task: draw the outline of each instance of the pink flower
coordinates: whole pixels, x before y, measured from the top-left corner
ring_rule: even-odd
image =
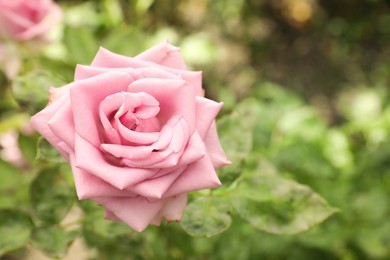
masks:
[[[132,58],[118,55],[101,48],[94,59],[91,66],[76,66],[75,81],[61,88],[52,89],[49,105],[32,118],[33,127],[45,137],[71,164],[78,196],[81,199],[92,199],[105,208],[105,218],[124,222],[137,231],[142,231],[150,224],[159,225],[163,218],[169,221],[179,221],[186,206],[188,192],[203,189],[215,188],[221,184],[214,170],[229,163],[220,145],[215,125],[215,117],[223,105],[203,97],[201,83],[201,73],[187,70],[178,48],[164,42]]]
[[[61,9],[51,0],[0,0],[0,36],[3,37],[23,41],[38,38],[44,38],[45,35],[51,27],[54,21],[58,20],[61,16]]]

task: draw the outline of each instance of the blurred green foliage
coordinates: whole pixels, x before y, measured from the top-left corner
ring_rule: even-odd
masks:
[[[63,258],[74,239],[82,238],[88,248],[92,248],[91,258],[100,259],[388,259],[390,255],[390,139],[389,66],[390,18],[388,1],[254,0],[160,0],[118,0],[78,1],[59,1],[64,10],[64,21],[54,29],[54,41],[38,50],[29,51],[25,45],[17,45],[24,61],[19,76],[11,80],[0,74],[0,135],[13,133],[21,155],[17,161],[4,155],[11,147],[4,145],[0,159],[0,259],[24,259],[31,245],[53,258]],[[132,231],[124,224],[105,221],[100,207],[89,201],[76,201],[70,170],[55,150],[28,129],[28,116],[46,106],[48,87],[57,87],[72,81],[75,63],[89,64],[100,45],[120,54],[132,56],[166,38],[179,47],[191,68],[203,70],[205,94],[225,103],[218,122],[220,139],[233,165],[218,171],[224,185],[216,190],[192,193],[182,222],[148,228],[142,235]],[[75,222],[66,220],[71,215],[81,215]]]

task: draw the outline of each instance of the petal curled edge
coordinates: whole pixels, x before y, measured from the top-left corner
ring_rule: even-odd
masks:
[[[196,117],[195,104],[195,94],[193,86],[182,80],[161,79],[148,78],[144,79],[140,79],[130,84],[127,90],[134,93],[140,92],[144,92],[154,97],[160,104],[160,112],[158,116],[162,124],[165,123],[173,116],[181,116],[186,122],[190,128],[191,134],[194,130]]]
[[[205,189],[215,188],[221,185],[221,183],[216,173],[213,165],[208,155],[205,155],[203,158],[188,166],[186,170],[180,175],[170,187],[164,195],[163,198],[167,198],[183,193]]]
[[[173,69],[151,62],[133,58],[113,53],[108,50],[101,47],[95,57],[91,65],[92,67],[115,68],[150,68],[152,67],[164,70],[172,73],[182,78],[194,86],[196,95],[203,96],[202,81],[202,72],[198,71],[192,71]]]
[[[187,195],[186,193],[182,193],[167,199],[163,207],[157,215],[151,220],[151,224],[156,225],[160,225],[160,224],[163,218],[164,219],[169,223],[169,222],[180,221],[187,204]]]
[[[200,97],[196,97],[196,128],[198,132],[202,138],[203,139],[205,138],[208,132],[216,117],[223,105],[223,103],[219,103],[206,98]]]
[[[188,126],[185,120],[184,121],[181,117],[173,116],[162,129],[160,133],[160,138],[153,144],[146,146],[123,146],[102,144],[102,149],[117,157],[124,158],[120,161],[130,167],[153,168],[170,168],[176,166],[179,160],[184,152],[191,137],[191,134]]]
[[[178,47],[174,46],[170,44],[166,41],[152,47],[133,58],[137,59],[153,62],[160,65],[175,69],[186,70],[186,65]]]
[[[132,198],[95,198],[94,200],[98,203],[102,205],[108,212],[108,218],[122,221],[138,232],[142,232],[152,221],[159,212],[160,212],[164,205],[165,200],[161,200],[149,202],[146,198],[139,196]]]
[[[152,67],[130,68],[115,68],[95,67],[77,64],[79,65],[76,66],[74,80],[76,81],[96,76],[103,73],[112,72],[121,72],[128,73],[133,76],[134,79],[145,78],[155,78],[178,79],[183,79],[175,74],[168,71],[157,68]]]
[[[180,175],[186,170],[188,166],[204,157],[206,153],[204,145],[199,135],[195,132],[188,143],[186,149],[180,159],[176,167],[162,169],[153,177],[128,188],[127,189],[142,196],[146,197],[150,200],[159,199],[163,197],[165,193],[171,186]]]
[[[74,137],[75,129],[72,110],[69,98],[69,94],[67,94],[67,100],[63,103],[61,107],[58,108],[54,114],[47,123],[50,128],[57,136],[59,138],[63,141],[74,151]]]
[[[75,166],[76,163],[74,154],[70,156],[70,161],[72,168],[72,173],[74,178],[76,189],[77,194],[79,199],[81,200],[99,197],[134,197],[138,194],[125,190],[120,190],[112,186],[106,182],[99,178]]]
[[[103,156],[100,150],[81,137],[76,133],[75,140],[75,166],[99,178],[120,190],[124,190],[127,186],[132,186],[146,179],[150,178],[156,174],[157,170],[153,169],[129,168],[111,165]]]
[[[126,91],[127,87],[133,81],[133,77],[130,74],[122,72],[109,72],[84,80],[76,81],[70,91],[71,104],[73,112],[74,122],[76,131],[79,135],[92,144],[97,147],[99,147],[101,142],[98,130],[100,125],[99,118],[99,104],[108,95],[123,91]]]
[[[216,170],[224,166],[230,165],[231,163],[227,158],[223,149],[220,143],[217,130],[215,120],[211,125],[207,134],[204,140],[206,147],[206,148]]]
[[[65,157],[65,159],[69,161],[69,154],[73,150],[65,144],[62,139],[55,134],[49,126],[48,122],[56,113],[66,102],[68,98],[68,95],[64,95],[59,98],[50,104],[31,118],[31,123],[33,128],[37,131],[51,144]]]

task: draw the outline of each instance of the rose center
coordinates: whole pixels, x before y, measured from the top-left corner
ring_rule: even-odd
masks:
[[[139,138],[135,140],[133,137],[138,134],[133,132],[152,133],[159,132],[161,127],[160,122],[157,116],[160,110],[159,103],[155,98],[148,94],[143,92],[137,93],[121,92],[106,97],[100,104],[100,118],[104,130],[103,141],[107,143],[126,144],[137,145]]]

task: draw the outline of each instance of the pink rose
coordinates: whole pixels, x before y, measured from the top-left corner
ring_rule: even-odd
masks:
[[[53,89],[48,106],[32,118],[33,127],[45,137],[71,164],[78,196],[81,199],[92,199],[104,207],[106,219],[123,221],[137,231],[142,231],[150,224],[159,225],[163,218],[169,221],[179,221],[186,206],[188,192],[203,189],[215,188],[221,184],[214,169],[229,164],[220,145],[215,125],[215,118],[223,104],[204,98],[201,83],[201,72],[187,71],[178,48],[164,42],[132,58],[118,55],[101,48],[94,59],[91,66],[76,66],[75,81],[61,88]]]
[[[14,39],[22,41],[37,38],[44,38],[44,36],[51,27],[54,21],[58,20],[61,16],[61,9],[51,0],[0,0],[0,36],[2,37]]]

